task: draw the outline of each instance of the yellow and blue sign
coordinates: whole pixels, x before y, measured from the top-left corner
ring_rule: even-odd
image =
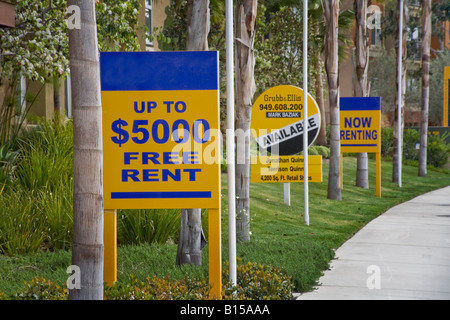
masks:
[[[351,153],[358,152],[364,152],[375,153],[380,152],[381,144],[381,97],[344,97],[340,99],[340,132],[341,152],[347,152]]]
[[[173,208],[219,208],[220,196],[219,91],[218,54],[215,50],[201,52],[101,52],[101,75],[103,118],[104,178],[104,201],[105,209]]]

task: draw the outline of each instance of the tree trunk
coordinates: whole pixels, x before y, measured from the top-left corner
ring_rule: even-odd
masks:
[[[368,69],[369,61],[369,50],[366,19],[367,0],[354,0],[354,8],[356,19],[355,42],[354,68],[356,77],[353,78],[354,88],[354,97],[369,97]],[[362,153],[358,153],[357,160],[356,186],[368,189],[369,187],[368,172],[368,157],[366,152]]]
[[[250,200],[249,196],[250,178],[250,125],[253,96],[256,90],[256,85],[254,79],[254,69],[255,61],[253,48],[255,33],[255,23],[257,12],[257,0],[236,0],[236,33],[235,31],[236,40],[235,44],[236,50],[236,119],[235,130],[237,131],[235,181],[236,181],[236,236],[238,241],[250,241]]]
[[[194,209],[182,209],[180,225],[180,235],[176,260],[177,265],[185,264],[202,265],[202,259],[201,250],[206,244],[206,240],[202,231],[201,212],[199,207]],[[210,25],[209,0],[188,0],[187,29],[187,39],[186,47],[188,51],[208,51],[208,36]]]
[[[421,122],[421,131],[419,159],[419,163],[418,176],[427,177],[427,136],[428,126],[429,92],[429,68],[430,52],[431,30],[431,0],[422,0],[422,29],[423,33],[422,38],[422,99]]]
[[[327,146],[326,125],[326,117],[324,103],[323,83],[322,74],[319,70],[321,70],[320,65],[321,57],[317,58],[319,59],[315,59],[315,70],[317,71],[315,75],[316,97],[316,101],[319,107],[320,112],[321,116],[321,124],[317,139],[316,141],[318,145]]]
[[[328,192],[327,199],[341,200],[340,175],[340,131],[339,108],[339,79],[338,56],[338,28],[339,0],[325,0],[323,3],[326,32],[325,39],[325,64],[327,75],[329,90],[330,116],[330,162],[329,171]]]
[[[398,147],[402,153],[404,120],[404,99],[406,87],[406,60],[407,52],[406,48],[407,30],[408,19],[407,8],[408,1],[404,0],[403,21],[403,38],[399,41],[398,36],[399,36],[398,21],[399,21],[400,1],[397,2],[396,17],[396,45],[395,45],[397,57],[398,60],[399,48],[399,43],[402,45],[401,70],[401,77],[402,87],[401,98],[402,102],[399,106],[398,97],[398,71],[396,71],[396,89],[397,93],[394,114],[394,140],[392,181],[392,182],[399,183],[399,174],[400,160],[398,156]],[[401,119],[398,119],[398,108],[400,108]],[[400,126],[400,132],[398,132],[398,121],[401,121]]]
[[[69,289],[69,300],[103,300],[103,213],[103,198],[102,175],[103,156],[102,133],[102,119],[99,62],[95,9],[95,1],[68,0],[68,5],[77,5],[82,11],[81,28],[69,30],[69,54],[71,74],[72,90],[74,145],[73,155],[74,159],[73,216],[73,230],[72,263],[80,268],[80,279],[81,289]]]

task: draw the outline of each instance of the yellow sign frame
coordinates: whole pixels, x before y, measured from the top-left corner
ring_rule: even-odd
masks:
[[[196,52],[101,52],[102,106],[103,110],[104,184],[104,280],[109,286],[117,281],[117,209],[176,208],[208,208],[208,243],[210,296],[221,299],[222,291],[220,156],[220,132],[218,52],[212,51]]]
[[[364,152],[376,154],[376,196],[381,197],[381,97],[344,97],[340,99],[340,124],[341,154],[340,161],[341,173],[340,177],[341,189],[343,188],[343,153],[355,153]]]
[[[450,83],[450,66],[446,66],[445,68],[444,66],[444,84],[443,88],[444,92],[443,97],[443,124],[444,128],[449,126],[450,116],[449,110],[450,106],[450,98],[449,94],[450,86],[449,81]]]

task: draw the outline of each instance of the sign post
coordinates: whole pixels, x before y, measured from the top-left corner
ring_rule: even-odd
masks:
[[[340,131],[341,153],[355,153],[364,152],[376,154],[376,196],[381,197],[381,97],[345,97],[340,99]],[[343,175],[341,175],[341,188],[343,184]],[[343,168],[341,155],[341,173]]]
[[[105,281],[110,283],[116,280],[116,249],[114,223],[116,209],[131,209],[208,208],[209,243],[209,278],[212,296],[221,297],[221,243],[220,212],[220,155],[218,53],[213,51],[196,52],[101,52],[101,67],[103,122],[104,176],[105,246]]]

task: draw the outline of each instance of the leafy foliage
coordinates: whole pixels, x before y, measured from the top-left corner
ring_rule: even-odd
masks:
[[[66,0],[54,0],[49,7],[47,2],[36,0],[18,0],[15,5],[16,17],[16,28],[0,28],[0,60],[1,64],[0,73],[0,79],[9,78],[14,74],[21,74],[27,76],[27,78],[44,82],[45,78],[62,75],[67,71],[68,61],[68,52],[67,25],[65,22],[66,4]]]
[[[105,300],[210,300],[209,291],[210,287],[206,278],[198,279],[188,275],[180,280],[172,280],[169,275],[162,278],[154,276],[141,280],[131,273],[127,282],[117,282],[110,286],[105,286]],[[293,286],[290,277],[284,274],[280,269],[265,265],[250,262],[238,266],[237,270],[238,278],[238,283],[235,287],[229,284],[227,270],[223,272],[224,281],[222,299],[231,300],[237,299],[244,300],[288,300],[293,298]],[[67,289],[52,281],[40,277],[36,277],[25,283],[25,287],[16,294],[16,298],[22,300],[67,300]]]
[[[237,266],[237,286],[231,286],[228,282],[228,287],[226,287],[224,294],[224,299],[232,299],[247,300],[251,299],[260,300],[285,300],[292,299],[294,288],[290,277],[286,275],[278,268],[267,265],[265,265],[250,262]],[[227,271],[224,271],[225,275]]]
[[[18,300],[66,300],[68,297],[68,292],[66,288],[62,287],[54,282],[41,277],[37,277],[28,282],[25,283],[25,288],[20,292],[15,295]]]
[[[66,21],[67,0],[42,1],[38,0],[17,0],[15,5],[16,17],[16,28],[0,28],[0,59],[1,63],[0,74],[0,79],[7,78],[14,74],[21,74],[32,80],[38,80],[42,82],[51,77],[64,75],[68,70],[68,29]],[[99,45],[101,51],[106,50],[139,50],[139,43],[136,33],[137,19],[140,5],[139,0],[124,1],[98,0],[96,4]]]

